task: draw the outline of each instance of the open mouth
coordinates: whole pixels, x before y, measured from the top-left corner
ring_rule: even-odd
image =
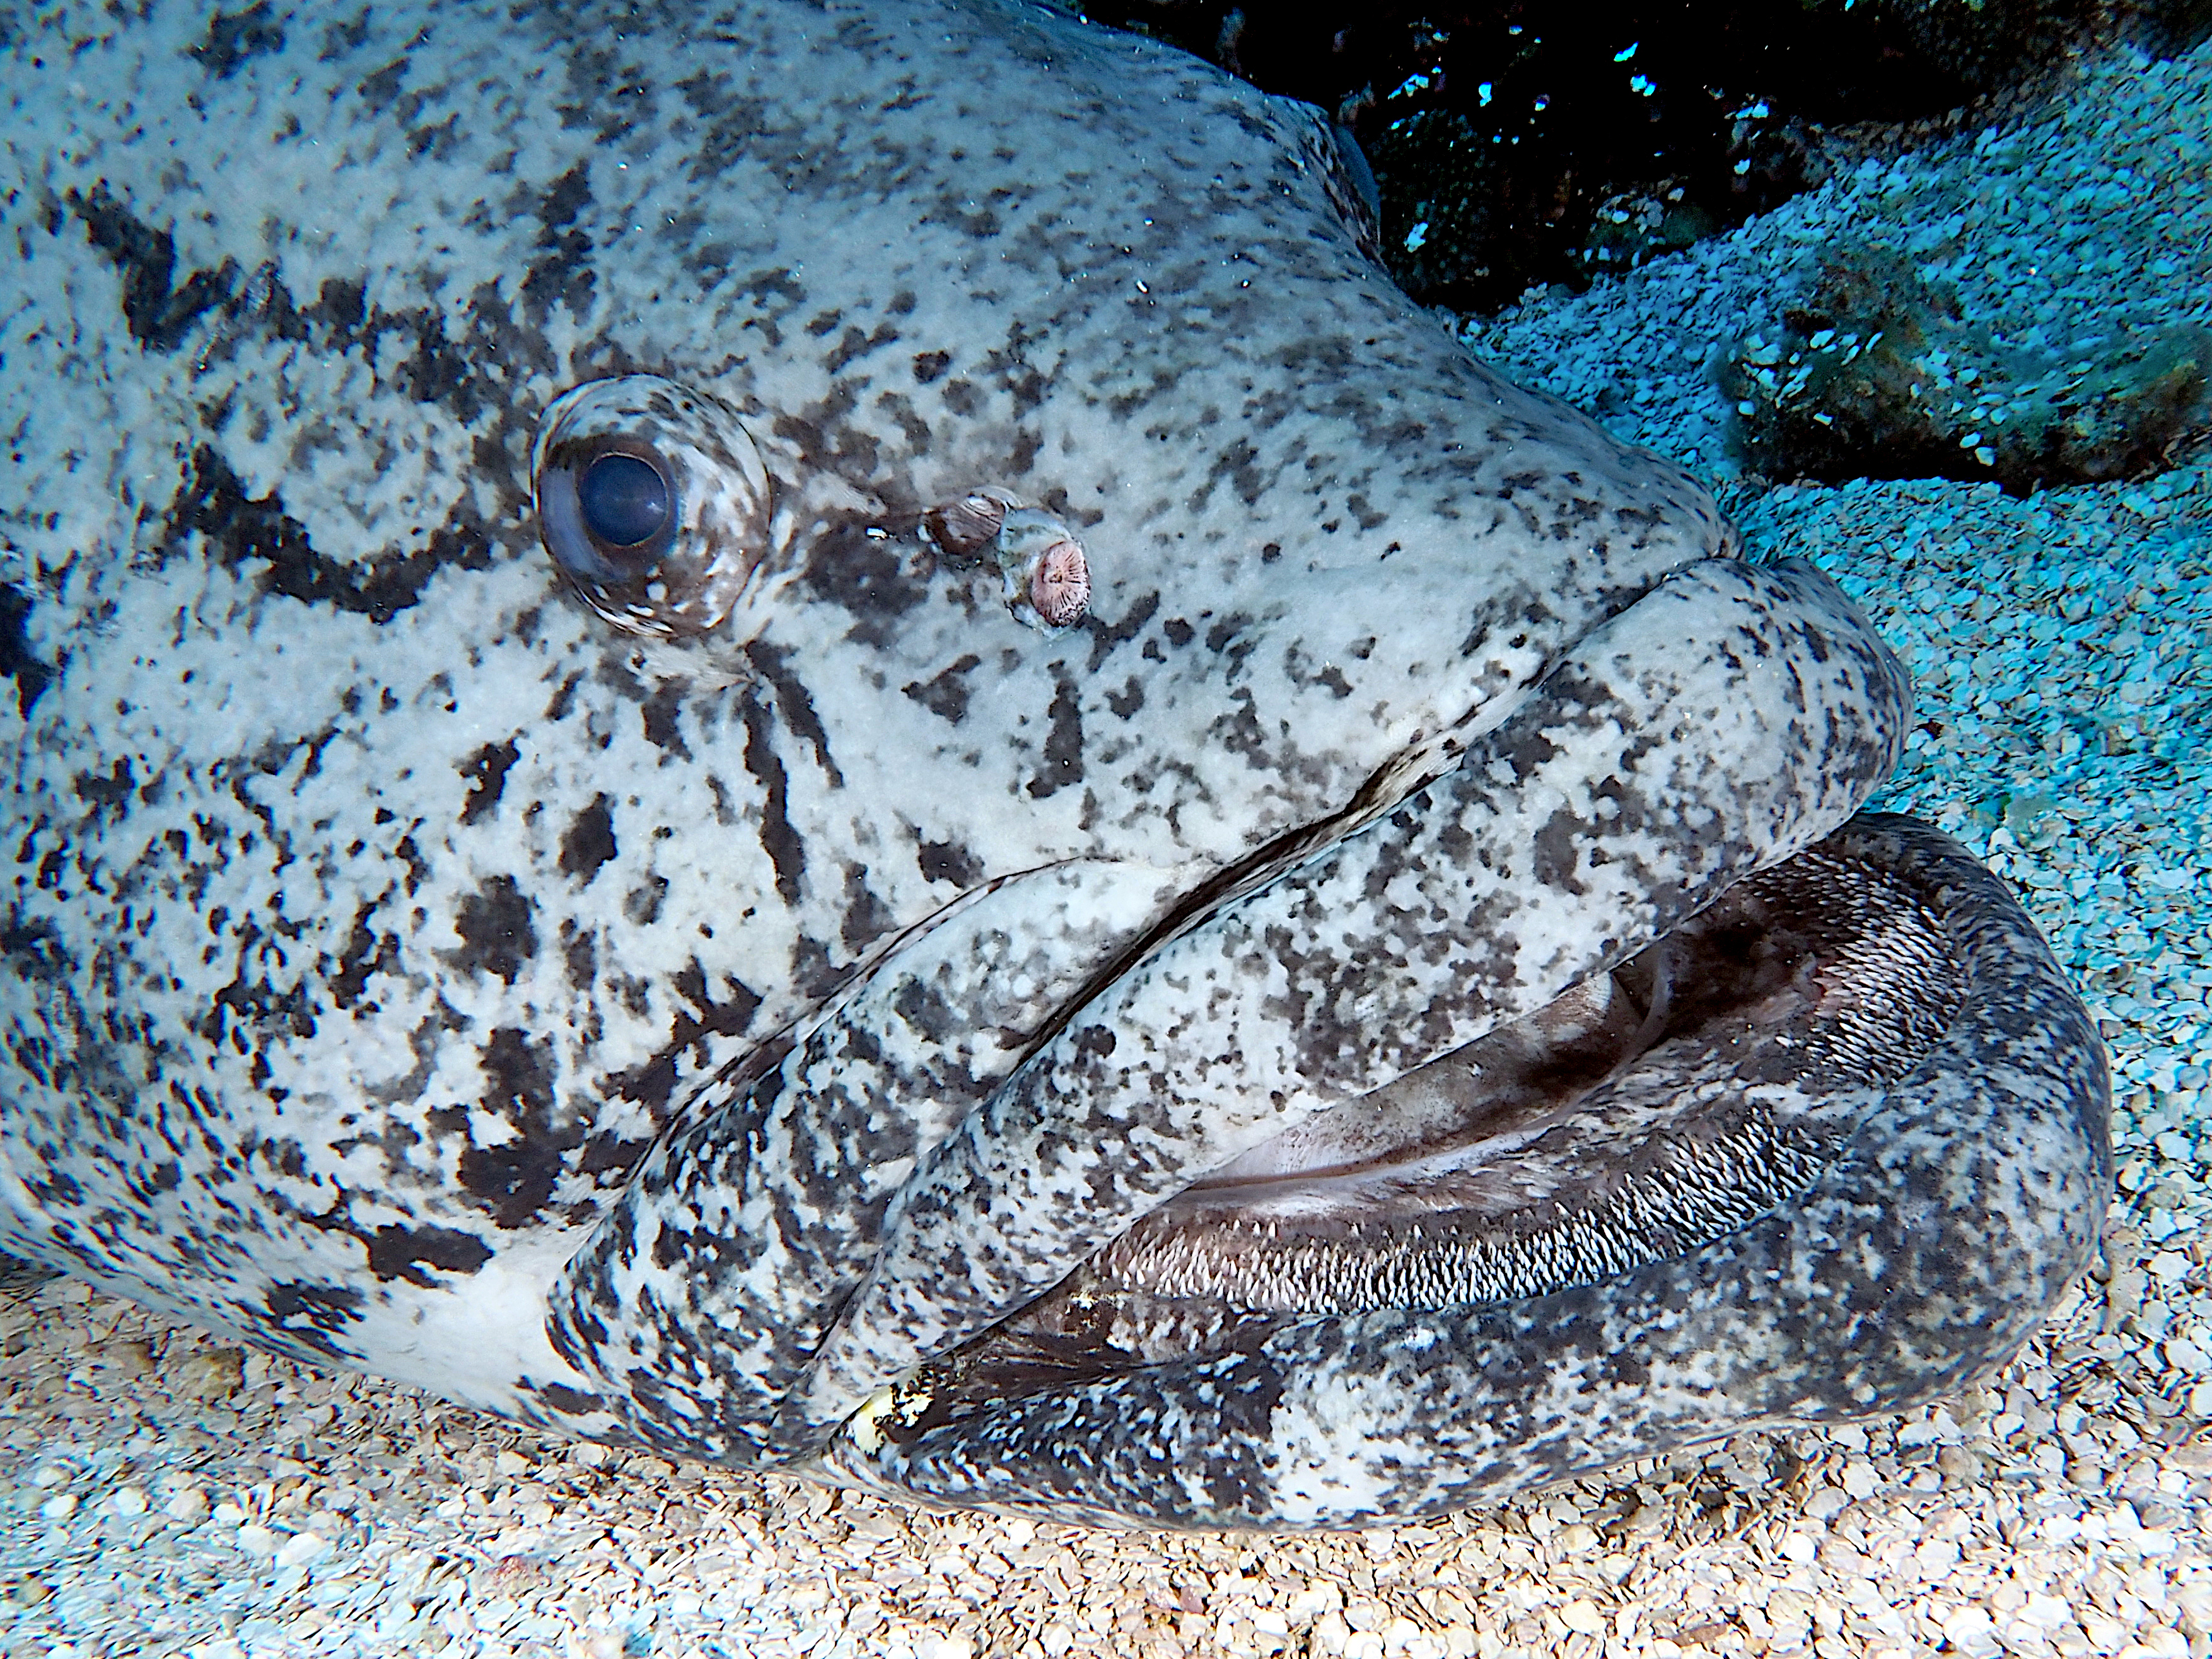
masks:
[[[1711,908],[1609,974],[1583,982],[1547,1007],[1254,1148],[1139,1221],[1035,1303],[908,1379],[883,1427],[896,1440],[1027,1395],[1139,1368],[1250,1348],[1284,1325],[1316,1317],[1509,1302],[1594,1283],[1697,1250],[1789,1201],[1826,1169],[1883,1091],[1912,1074],[1952,1028],[1970,992],[1969,975],[1933,893],[1910,874],[1832,842],[1741,881]]]

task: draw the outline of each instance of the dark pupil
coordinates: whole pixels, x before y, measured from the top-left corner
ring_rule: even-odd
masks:
[[[667,524],[671,512],[668,486],[657,470],[647,462],[629,454],[615,453],[601,456],[586,468],[578,483],[578,497],[585,525],[596,538],[612,546],[628,548],[651,539]]]

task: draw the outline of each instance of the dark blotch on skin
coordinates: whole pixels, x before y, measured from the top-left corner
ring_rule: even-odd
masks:
[[[372,115],[380,115],[396,100],[405,79],[408,64],[404,55],[364,77],[356,88],[366,112]]]
[[[375,316],[362,331],[372,339],[391,331],[413,346],[394,369],[391,382],[404,395],[418,402],[441,404],[462,422],[473,422],[485,404],[491,385],[484,371],[486,363],[499,361],[487,351],[487,332],[495,338],[508,331],[503,313],[489,330],[480,325],[479,304],[472,301],[467,332],[458,339],[449,337],[442,313],[425,310]]]
[[[213,79],[228,79],[240,65],[257,56],[281,51],[286,43],[283,25],[275,19],[270,0],[260,0],[258,3],[240,12],[215,15],[210,23],[206,39],[190,51]]]
[[[894,1000],[894,1007],[908,1029],[929,1042],[940,1045],[950,1042],[959,1029],[960,1012],[934,988],[913,980],[902,986]]]
[[[825,360],[824,368],[831,375],[840,373],[852,362],[884,345],[896,342],[899,337],[896,329],[884,323],[866,335],[855,328],[847,329],[836,349]]]
[[[499,876],[487,879],[476,892],[463,900],[453,925],[465,946],[445,958],[458,969],[494,974],[512,985],[537,951],[538,943],[532,923],[533,902],[520,891],[513,877]]]
[[[398,940],[390,933],[379,937],[369,923],[380,901],[362,904],[357,910],[353,927],[339,959],[339,969],[330,980],[334,1004],[343,1010],[355,1006],[373,973],[394,971],[399,961]]]
[[[4,923],[0,923],[0,957],[5,957],[9,969],[21,979],[47,982],[58,981],[74,971],[77,963],[54,925],[43,920],[26,921],[20,908],[11,910]]]
[[[585,808],[579,811],[562,837],[558,866],[564,873],[579,878],[581,884],[588,884],[604,866],[617,857],[618,848],[612,824],[611,799],[602,792]]]
[[[981,658],[972,653],[964,654],[929,681],[911,683],[902,688],[904,694],[931,712],[957,726],[964,717],[970,693],[963,677],[981,665]]]
[[[650,927],[658,921],[669,884],[665,878],[653,873],[647,875],[644,881],[626,894],[623,905],[623,914],[628,920],[641,927]]]
[[[679,1043],[693,1042],[702,1032],[727,1036],[744,1032],[762,999],[743,982],[726,977],[726,999],[717,1000],[708,990],[704,970],[695,957],[673,976],[675,989],[697,1012],[696,1016],[678,1015],[673,1034]]]
[[[896,917],[867,884],[866,871],[864,866],[848,864],[846,871],[845,888],[846,910],[841,922],[840,939],[848,951],[855,955],[896,927]]]
[[[647,1106],[658,1118],[665,1113],[676,1084],[678,1060],[708,1036],[733,1036],[746,1030],[762,999],[743,982],[725,976],[726,999],[718,1001],[708,990],[704,970],[695,957],[673,977],[674,988],[695,1012],[679,1012],[672,1024],[669,1042],[653,1060],[618,1079],[621,1097]],[[580,1165],[585,1174],[600,1168],[626,1167],[637,1148],[626,1149],[627,1144],[610,1148],[586,1145]],[[788,1039],[781,1046],[772,1041],[755,1054],[754,1061],[771,1070],[781,1060]],[[699,1058],[706,1058],[705,1048],[696,1047]]]
[[[1049,708],[1050,727],[1044,747],[1045,769],[1031,781],[1027,789],[1033,798],[1042,799],[1084,778],[1082,750],[1083,738],[1079,702],[1073,682],[1061,679]]]
[[[496,809],[502,793],[507,773],[519,758],[518,746],[512,739],[501,744],[485,744],[457,769],[462,776],[471,779],[471,787],[465,801],[460,820],[463,824],[472,824]]]
[[[926,880],[950,882],[965,890],[981,882],[985,872],[981,862],[958,842],[920,842],[917,849],[917,865]]]
[[[92,809],[94,820],[109,814],[122,817],[136,783],[131,763],[127,757],[116,759],[106,775],[88,770],[76,775],[73,786],[76,797]]]
[[[195,1028],[210,1042],[222,1042],[228,1030],[241,1040],[250,1037],[257,1048],[267,1042],[313,1037],[319,1004],[303,981],[279,988],[266,972],[250,977],[250,965],[267,959],[255,949],[264,936],[249,922],[246,924],[239,945],[237,970],[230,982],[214,994],[206,1013]],[[265,1056],[258,1056],[253,1079],[257,1086],[266,1081]]]
[[[747,738],[744,757],[747,769],[763,787],[761,841],[776,871],[775,884],[779,894],[788,905],[798,902],[806,864],[804,844],[789,821],[787,813],[788,777],[772,739],[772,723],[768,711],[757,699],[748,699],[744,710]]]
[[[369,37],[371,15],[369,9],[364,4],[350,20],[326,24],[321,35],[319,57],[321,61],[328,62],[358,52]]]
[[[690,692],[687,682],[673,681],[659,686],[640,708],[645,736],[655,747],[677,758],[689,760],[693,757],[681,733],[680,722],[682,709]]]
[[[354,343],[367,320],[366,283],[360,278],[325,278],[319,286],[317,300],[302,314],[306,319],[330,331],[342,343]]]
[[[462,1185],[485,1206],[495,1225],[505,1231],[531,1224],[551,1197],[567,1152],[582,1141],[583,1125],[559,1123],[555,1115],[555,1064],[549,1053],[532,1043],[526,1033],[514,1028],[495,1029],[478,1056],[488,1085],[482,1103],[487,1114],[514,1125],[514,1138],[491,1146],[471,1146],[462,1155],[457,1169]]]
[[[584,1416],[599,1410],[602,1404],[600,1396],[575,1389],[567,1385],[556,1382],[539,1385],[534,1392],[555,1412],[571,1416]]]
[[[1085,672],[1096,673],[1109,655],[1121,646],[1139,637],[1158,610],[1160,596],[1157,590],[1149,592],[1130,606],[1118,622],[1109,624],[1093,616],[1085,618],[1082,625],[1091,636],[1091,648]]]
[[[26,623],[33,605],[29,597],[13,586],[0,586],[0,677],[15,681],[19,714],[27,720],[33,705],[52,678],[52,669],[32,654]]]
[[[574,223],[583,208],[592,202],[587,165],[580,162],[551,185],[538,211],[542,229],[537,242],[542,256],[533,262],[520,289],[526,310],[542,324],[557,302],[574,316],[580,318],[588,314],[596,281],[592,268],[593,240]]]
[[[325,603],[380,623],[416,603],[436,570],[450,561],[467,569],[483,568],[490,562],[488,547],[465,547],[459,536],[443,528],[432,535],[428,546],[411,553],[385,556],[360,567],[333,563],[312,549],[302,525],[287,515],[276,491],[255,500],[246,497],[241,481],[213,448],[204,446],[196,453],[191,472],[168,509],[165,541],[173,545],[198,532],[213,562],[234,571],[249,559],[264,561],[268,567],[260,575],[261,590],[310,603]]]
[[[796,737],[807,743],[830,785],[842,787],[843,779],[829,750],[828,738],[802,677],[792,668],[789,652],[758,641],[747,647],[746,658],[771,686],[775,693],[777,710],[786,727]]]
[[[569,934],[574,922],[563,923],[564,938],[563,952],[570,986],[579,991],[589,991],[596,981],[596,932],[590,930]]]
[[[390,1224],[365,1237],[370,1270],[382,1281],[401,1277],[422,1288],[433,1288],[436,1282],[427,1269],[434,1268],[453,1273],[474,1273],[493,1254],[489,1246],[472,1234],[438,1227],[410,1228]]]
[[[228,259],[215,271],[196,271],[179,286],[174,284],[175,248],[172,234],[145,224],[110,193],[103,181],[86,195],[73,191],[67,198],[93,244],[113,264],[123,284],[122,307],[131,335],[149,350],[173,351],[200,316],[231,300],[236,286],[237,265]]]
[[[927,599],[929,582],[912,569],[891,544],[870,538],[857,525],[824,537],[810,556],[805,573],[806,585],[820,598],[841,605],[854,620],[849,637],[871,644],[887,644],[893,639],[896,622]]]
[[[264,1303],[270,1320],[294,1340],[334,1360],[346,1358],[331,1339],[333,1335],[360,1319],[365,1296],[361,1291],[341,1285],[288,1283],[271,1285],[265,1293]]]

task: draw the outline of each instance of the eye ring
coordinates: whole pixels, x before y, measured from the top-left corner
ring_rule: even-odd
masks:
[[[607,623],[627,632],[688,636],[714,628],[726,617],[768,553],[772,488],[757,449],[731,410],[709,396],[655,375],[627,375],[585,383],[563,394],[547,409],[532,450],[533,492],[541,541],[573,590]]]

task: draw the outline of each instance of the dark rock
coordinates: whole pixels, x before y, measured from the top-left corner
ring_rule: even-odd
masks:
[[[1771,477],[1838,481],[1850,477],[1942,477],[1998,482],[2012,493],[2138,476],[2161,470],[2212,411],[2212,333],[2187,325],[2139,332],[2084,350],[2012,343],[1986,323],[1966,319],[1948,288],[1924,278],[1901,252],[1869,242],[1830,246],[1813,270],[1800,298],[1784,305],[1777,321],[1745,336],[1720,370],[1722,388],[1737,403],[1737,446],[1747,465]]]

